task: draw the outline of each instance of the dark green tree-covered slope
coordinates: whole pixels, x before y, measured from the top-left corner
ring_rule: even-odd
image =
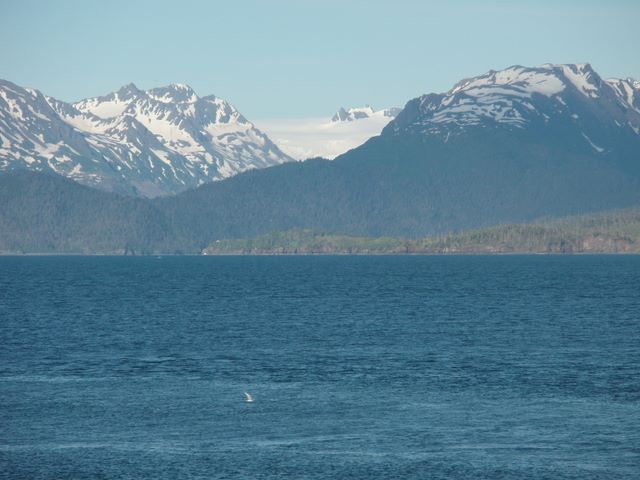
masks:
[[[0,174],[0,253],[145,253],[157,250],[171,251],[176,240],[163,214],[147,201],[113,194],[89,188],[54,174],[19,171]]]
[[[395,237],[362,237],[345,235],[310,229],[298,229],[262,235],[253,238],[241,239],[217,240],[203,251],[208,255],[304,254],[418,254],[513,253],[640,253],[640,208],[611,211],[524,224],[500,225],[453,234],[415,239]]]
[[[584,152],[547,144],[517,133],[495,132],[489,135],[480,132],[462,137],[454,144],[444,144],[438,139],[378,137],[332,162],[318,160],[248,173],[183,194],[175,198],[158,200],[156,204],[170,216],[181,229],[192,232],[199,240],[243,237],[295,228],[320,228],[337,232],[369,236],[392,235],[415,237],[488,226],[496,223],[529,221],[542,216],[563,216],[640,204],[640,168],[627,165],[627,159],[597,158]]]

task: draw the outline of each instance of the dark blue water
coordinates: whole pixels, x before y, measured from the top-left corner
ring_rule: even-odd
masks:
[[[409,478],[460,479],[640,479],[640,256],[587,256],[565,257],[512,256],[508,257],[270,257],[248,258],[0,258],[0,477],[22,479],[334,478],[338,479]],[[255,403],[244,403],[244,390],[254,394]]]

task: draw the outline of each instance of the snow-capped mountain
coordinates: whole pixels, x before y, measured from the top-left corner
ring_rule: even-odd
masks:
[[[608,79],[607,82],[616,92],[620,98],[625,100],[627,104],[640,113],[640,82],[631,78],[626,79]]]
[[[625,147],[625,140],[640,135],[640,82],[630,79],[614,79],[604,80],[587,64],[552,65],[546,64],[535,68],[514,66],[501,71],[490,71],[483,75],[461,81],[446,93],[424,95],[409,102],[403,111],[385,129],[384,133],[395,135],[407,133],[440,137],[446,142],[458,135],[463,135],[478,128],[487,129],[505,129],[513,131],[546,131],[548,135],[562,136],[565,142],[581,137],[580,142],[598,154]]]
[[[346,109],[342,107],[335,113],[331,120],[333,122],[349,122],[376,117],[386,118],[389,120],[395,117],[402,109],[398,107],[393,107],[376,111],[371,106],[367,105],[364,107],[357,107]]]
[[[364,107],[345,109],[341,108],[330,118],[285,119],[265,120],[258,123],[262,126],[280,148],[292,157],[302,160],[314,157],[322,157],[328,159],[332,159],[341,154],[360,145],[373,136],[379,135],[383,128],[400,112],[401,108],[395,107],[376,111],[368,105]]]
[[[85,184],[116,192],[137,194],[150,197],[171,194],[211,181],[225,178],[249,169],[267,167],[292,160],[229,103],[215,96],[199,97],[188,85],[174,84],[144,91],[130,84],[111,94],[87,99],[71,104],[45,96],[36,90],[22,88],[7,81],[0,81],[0,170],[23,168],[35,170],[51,170]]]

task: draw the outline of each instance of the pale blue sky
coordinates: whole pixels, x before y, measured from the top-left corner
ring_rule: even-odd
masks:
[[[448,90],[459,79],[515,64],[569,63],[588,62],[604,77],[640,77],[640,1],[543,0],[533,1],[332,1],[166,1],[60,1],[0,0],[0,78],[40,89],[47,94],[69,101],[110,92],[131,81],[146,89],[173,82],[190,84],[200,95],[215,94],[232,102],[250,119],[330,116],[338,107],[368,104],[378,107],[401,105],[418,94]]]

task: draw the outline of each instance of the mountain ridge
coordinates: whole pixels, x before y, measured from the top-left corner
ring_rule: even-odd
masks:
[[[454,85],[449,91],[439,94],[426,94],[411,100],[395,120],[386,127],[387,133],[398,132],[407,125],[423,129],[423,133],[449,135],[469,127],[477,126],[489,121],[495,126],[522,128],[524,124],[549,121],[549,114],[561,114],[571,106],[566,103],[567,97],[575,102],[576,94],[595,101],[585,103],[593,107],[608,108],[606,113],[616,116],[611,120],[619,122],[618,128],[631,128],[636,134],[640,134],[640,83],[632,79],[616,79],[602,80],[588,63],[563,65],[545,64],[539,67],[525,67],[516,65],[501,71],[492,70],[480,76],[464,79]],[[580,117],[576,112],[569,112],[573,121],[579,121]],[[622,112],[615,108],[619,102],[625,107]],[[603,95],[609,104],[599,101]],[[535,97],[537,101],[536,108],[531,104]]]
[[[55,171],[87,185],[127,194],[137,194],[150,197],[177,193],[210,181],[219,180],[252,168],[261,168],[291,161],[273,142],[226,101],[212,95],[199,98],[189,85],[173,84],[144,91],[131,84],[125,85],[115,92],[102,96],[85,99],[72,104],[60,101],[32,89],[24,89],[3,79],[0,83],[0,133],[3,141],[0,156],[0,169],[22,168]]]

